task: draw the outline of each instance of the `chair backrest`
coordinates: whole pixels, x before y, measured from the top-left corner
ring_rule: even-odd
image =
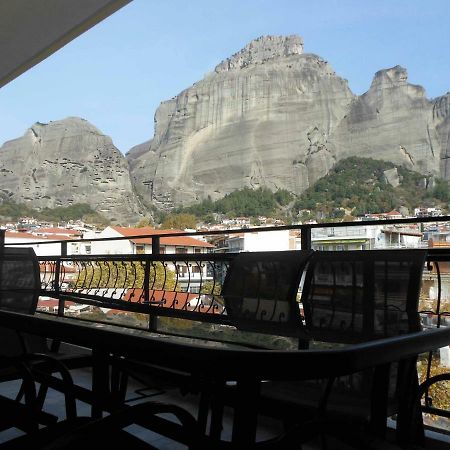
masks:
[[[311,257],[306,274],[302,297],[306,327],[311,338],[321,347],[323,342],[338,345],[348,343],[355,343],[417,331],[421,328],[418,307],[422,273],[426,257],[426,250],[398,250],[339,251],[317,251]],[[357,410],[362,405],[366,405],[366,414],[371,418],[374,411],[384,411],[388,416],[398,412],[408,391],[405,386],[412,386],[417,378],[415,367],[416,357],[401,362],[391,364],[387,370],[383,367],[379,371],[370,369],[334,380],[331,400],[335,396],[334,404],[349,404],[351,409]]]
[[[237,329],[284,336],[301,336],[303,326],[297,300],[297,293],[304,268],[313,251],[271,251],[269,252],[258,252],[240,253],[233,259],[227,272],[222,291],[227,314]]]
[[[35,314],[40,291],[40,277],[39,264],[33,248],[22,248],[0,247],[0,309],[29,314]],[[24,333],[20,334],[10,329],[0,328],[0,338],[3,344],[1,349],[0,354],[10,356],[22,354],[25,351],[42,351],[45,347],[45,340],[41,337],[29,335]]]
[[[420,320],[418,312],[418,304],[422,272],[425,264],[426,250],[402,250],[332,251],[315,251],[310,260],[306,275],[302,298],[306,325],[312,337],[320,341],[348,343],[359,342],[402,334],[420,330]]]
[[[33,248],[15,248],[5,247],[0,252],[0,308],[23,313],[33,314],[36,310],[40,288],[40,278],[38,261]]]

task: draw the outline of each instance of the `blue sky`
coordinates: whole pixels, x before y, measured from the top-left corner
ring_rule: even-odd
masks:
[[[0,143],[21,136],[35,121],[46,122],[72,116],[84,117],[112,138],[114,143],[123,153],[153,136],[153,117],[158,105],[199,80],[221,61],[239,50],[254,38],[268,34],[279,35],[298,34],[304,38],[305,52],[318,54],[329,61],[338,75],[348,80],[350,88],[356,95],[367,91],[375,72],[399,64],[407,69],[410,83],[423,85],[430,99],[450,91],[450,0],[200,0],[180,1],[134,0],[128,5],[1,89],[0,94]]]

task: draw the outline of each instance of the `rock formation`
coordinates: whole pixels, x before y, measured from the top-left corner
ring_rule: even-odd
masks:
[[[328,172],[335,162],[349,156],[369,157],[388,160],[425,174],[450,178],[447,161],[450,156],[450,131],[449,94],[432,101],[427,99],[423,88],[407,83],[407,71],[399,66],[377,72],[368,92],[358,97],[352,94],[345,80],[336,75],[328,63],[318,56],[303,53],[303,40],[297,36],[278,37],[268,36],[254,40],[242,50],[219,64],[213,72],[172,99],[162,103],[155,114],[155,131],[153,140],[129,154],[132,179],[137,191],[145,198],[165,208],[180,204],[186,205],[210,196],[214,200],[238,188],[266,186],[275,191],[282,188],[298,194]]]
[[[407,71],[399,66],[377,72],[368,91],[353,101],[348,112],[333,132],[331,138],[333,142],[337,159],[355,155],[390,161],[421,173],[428,174],[440,175],[441,150],[438,134],[432,116],[432,102],[426,99],[424,88],[407,83]]]
[[[213,200],[244,186],[252,187],[267,186],[273,190],[284,189],[297,193],[301,192],[330,169],[335,162],[334,152],[329,145],[329,135],[345,115],[354,97],[344,80],[338,77],[327,62],[315,55],[302,53],[304,44],[299,36],[265,37],[253,41],[238,53],[220,64],[202,80],[172,99],[161,104],[155,115],[155,134],[148,151],[133,161],[132,176],[137,190],[144,197],[151,195],[153,201],[166,207],[176,204],[188,204],[210,196]]]
[[[435,176],[450,179],[450,93],[432,100],[427,99],[423,87],[408,84],[406,70],[398,66],[377,72],[368,91],[357,97],[350,91],[346,80],[337,76],[329,64],[317,55],[303,53],[303,40],[298,36],[266,36],[253,41],[240,51],[222,62],[203,79],[170,100],[163,102],[155,113],[155,131],[152,139],[131,149],[125,158],[114,146],[110,138],[83,119],[71,118],[46,124],[35,123],[22,137],[6,143],[0,149],[0,195],[40,208],[85,203],[116,222],[135,223],[146,206],[155,205],[164,209],[196,202],[209,196],[214,200],[245,186],[255,188],[266,186],[273,190],[284,189],[299,194],[328,172],[338,160],[351,156],[368,157],[387,160],[422,173],[431,179]],[[384,174],[392,185],[399,182],[396,170]],[[141,202],[133,190],[140,194]]]
[[[0,187],[2,196],[37,209],[45,208],[64,207],[77,203],[87,203],[96,211],[115,222],[134,223],[142,216],[140,212],[140,203],[132,188],[127,162],[124,157],[113,144],[110,137],[103,134],[87,121],[79,118],[73,117],[45,124],[36,122],[21,138],[6,142],[0,149]]]

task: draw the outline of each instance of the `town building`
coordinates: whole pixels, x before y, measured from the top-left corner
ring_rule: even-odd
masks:
[[[274,230],[272,231],[256,231],[249,233],[243,233],[231,234],[226,241],[226,252],[246,252],[269,251],[294,250],[300,248],[300,230]]]

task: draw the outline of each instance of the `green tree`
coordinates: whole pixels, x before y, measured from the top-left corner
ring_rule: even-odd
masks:
[[[188,228],[196,229],[197,219],[195,215],[186,213],[179,213],[175,214],[167,215],[164,219],[161,225],[161,229],[180,229],[182,230]]]
[[[438,199],[445,202],[448,202],[450,198],[449,186],[447,181],[438,179],[436,182],[433,192],[433,196]]]
[[[144,217],[136,224],[136,228],[151,227],[155,226],[154,225],[153,220],[149,217]]]
[[[285,189],[281,189],[276,192],[275,191],[274,197],[276,201],[279,205],[284,206],[288,205],[293,199],[294,198],[292,194],[288,191]]]

